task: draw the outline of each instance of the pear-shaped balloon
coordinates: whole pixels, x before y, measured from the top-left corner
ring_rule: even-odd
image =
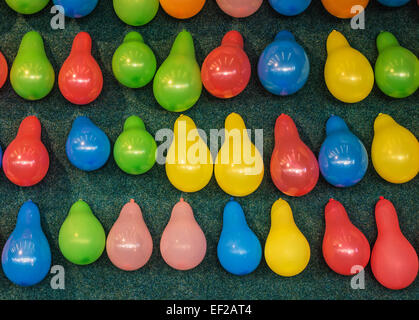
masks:
[[[223,11],[227,14],[233,17],[238,18],[242,18],[247,17],[253,14],[261,7],[263,0],[216,0],[217,4],[221,9]]]
[[[12,66],[10,73],[10,80],[13,88],[18,95],[27,100],[38,100],[44,98],[52,90],[55,80],[55,76],[53,68],[46,55],[42,38],[40,34],[35,31],[30,31],[23,36],[17,55]]]
[[[301,196],[307,194],[316,186],[319,175],[319,167],[316,158],[313,153],[304,143],[300,138],[297,128],[292,118],[282,113],[276,120],[275,129],[275,147],[272,154],[270,165],[270,171],[273,182],[280,191],[290,196]]]
[[[194,217],[193,211],[190,205],[181,198],[180,200],[173,208],[169,222],[163,232],[160,244],[160,251],[163,258],[168,265],[177,270],[188,270],[194,268],[200,264],[205,257],[207,246],[205,235]]]
[[[273,205],[271,211],[271,228],[267,238],[264,251],[266,261],[271,270],[280,275],[288,277],[297,275],[305,269],[310,259],[310,247],[308,241],[295,224],[292,211],[288,203],[282,199],[278,199]]]
[[[216,157],[214,173],[218,184],[225,192],[233,196],[243,197],[253,193],[259,186],[263,180],[264,168],[263,160],[259,151],[251,141],[248,134],[245,124],[241,116],[236,113],[232,113],[225,119],[225,140]]]
[[[233,274],[238,275],[245,275],[254,271],[258,266],[261,260],[262,254],[262,248],[259,240],[252,230],[249,228],[242,208],[232,197],[224,208],[223,219],[223,226],[217,249],[218,258],[224,269]]]
[[[132,31],[126,35],[122,44],[118,47],[113,56],[112,61],[112,69],[116,79],[122,84],[130,88],[140,88],[148,84],[153,78],[156,71],[156,59],[154,54],[150,47],[145,44],[143,38],[138,32]]]
[[[375,169],[382,178],[389,182],[398,184],[407,182],[413,179],[419,173],[419,143],[416,137],[407,129],[400,125],[389,115],[380,113],[374,123],[374,136],[371,151],[372,161]]]
[[[99,220],[93,215],[92,211],[87,203],[81,200],[79,200],[72,205],[68,214],[59,231],[59,248],[65,258],[74,264],[83,265],[91,264],[99,258],[105,248],[105,232]]]
[[[148,23],[154,18],[157,13],[159,6],[159,0],[113,0],[113,5],[115,12],[120,19],[127,24],[133,26],[140,26],[144,25]]]
[[[48,241],[43,232],[41,225],[39,208],[30,200],[23,204],[19,211],[16,226],[14,230],[8,239],[3,249],[2,256],[2,264],[3,270],[8,279],[14,283],[21,286],[29,286],[34,285],[42,281],[48,273],[51,266],[51,253]]]
[[[87,117],[83,116],[79,116],[74,121],[66,143],[66,153],[69,160],[75,167],[85,171],[92,171],[101,168],[108,160],[110,153],[110,141],[104,132],[99,128]]]
[[[326,138],[321,147],[319,154],[319,164],[322,175],[328,182],[336,187],[349,187],[358,183],[364,176],[368,167],[368,154],[361,140],[350,131],[343,119],[337,116],[331,116],[326,124]]]
[[[125,204],[121,211],[119,216],[109,232],[106,242],[106,250],[109,258],[114,265],[122,270],[131,271],[136,270],[142,267],[147,263],[151,256],[153,248],[152,238],[146,224],[145,224],[140,207],[139,207],[132,198],[129,203]]]
[[[413,94],[419,87],[419,59],[409,50],[400,46],[395,36],[389,32],[381,32],[377,38],[377,45],[379,54],[375,66],[375,76],[378,87],[387,95],[394,98],[404,98]]]
[[[81,18],[89,14],[94,10],[97,5],[99,0],[53,0],[53,3],[58,6],[61,6],[63,10],[62,13],[66,16],[72,18]]]
[[[184,111],[192,107],[198,100],[201,94],[202,89],[201,74],[200,69],[195,57],[195,51],[192,37],[190,33],[184,30],[178,34],[169,55],[158,70],[155,76],[153,86],[154,95],[158,103],[164,108],[169,111],[178,112]]]
[[[390,7],[399,7],[404,5],[408,3],[411,0],[379,0],[377,1],[383,5]]]
[[[335,98],[346,103],[354,103],[364,100],[370,93],[374,84],[374,72],[368,60],[363,54],[351,47],[345,37],[339,32],[334,30],[329,34],[327,41],[327,52],[328,56],[326,62],[324,72],[325,81],[329,91]]]
[[[270,5],[279,13],[288,16],[294,16],[300,14],[307,9],[311,2],[311,0],[295,0],[291,1],[287,0],[269,0]]]
[[[7,61],[1,51],[0,54],[0,88],[2,88],[5,83],[7,79],[8,73],[8,68]]]
[[[192,17],[199,13],[202,9],[206,1],[207,0],[160,0],[160,3],[164,11],[171,16],[178,19],[187,19]]]
[[[360,13],[364,11],[368,4],[370,0],[321,0],[323,5],[328,12],[338,18],[345,19],[351,18]]]
[[[9,6],[11,8],[15,11],[21,14],[33,14],[38,12],[42,10],[49,2],[49,0],[5,0],[5,1]]]
[[[113,152],[115,160],[120,169],[129,174],[137,175],[145,173],[152,168],[156,160],[156,155],[157,145],[152,135],[147,132],[143,120],[136,116],[131,116],[125,121],[123,131],[115,142]]]
[[[173,140],[167,154],[165,167],[167,176],[170,182],[179,190],[185,192],[195,192],[204,188],[210,182],[213,172],[213,162],[211,154],[205,141],[200,137],[199,132],[195,124],[191,118],[182,114],[175,122]]]

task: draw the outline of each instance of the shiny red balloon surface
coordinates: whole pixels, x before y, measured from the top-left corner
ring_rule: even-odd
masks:
[[[103,85],[103,76],[100,68],[98,64],[91,54],[92,40],[89,34],[85,32],[80,32],[74,39],[72,49],[69,56],[65,61],[59,73],[58,82],[60,91],[66,99],[74,104],[83,105],[87,104],[95,100],[101,92]]]
[[[41,125],[36,116],[29,116],[22,121],[16,137],[5,150],[3,161],[3,170],[8,179],[15,184],[21,186],[31,186],[36,184],[44,178],[49,168],[49,156],[47,150],[41,140]]]
[[[230,31],[223,38],[221,46],[213,50],[206,58],[202,66],[201,72],[202,82],[208,92],[219,98],[231,98],[241,93],[246,87],[250,79],[251,71],[251,67],[249,59],[243,49],[243,39],[240,33],[236,31]]]
[[[282,114],[276,119],[275,130],[275,147],[271,158],[270,169],[271,176],[274,183],[279,190],[285,194],[291,196],[301,196],[307,194],[314,188],[317,183],[319,175],[319,168],[317,160],[313,153],[304,143],[300,138],[294,121],[288,115]]]
[[[8,69],[7,62],[5,58],[1,52],[0,53],[0,88],[3,86],[6,81],[8,73]]]
[[[337,273],[344,275],[351,275],[357,273],[361,270],[358,266],[364,268],[368,263],[370,256],[370,246],[368,241],[362,232],[352,224],[343,205],[336,200],[330,199],[325,209],[325,220],[326,226],[322,248],[324,258],[329,267]]]
[[[372,271],[376,279],[385,287],[396,290],[405,288],[411,284],[415,279],[418,273],[418,257],[416,251],[402,233],[400,229],[397,213],[393,205],[390,201],[381,197],[376,205],[375,210],[375,215],[378,233],[378,236],[373,248],[371,258],[371,265]]]

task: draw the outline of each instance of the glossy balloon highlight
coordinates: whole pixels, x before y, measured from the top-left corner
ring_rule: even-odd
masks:
[[[113,0],[113,5],[115,12],[120,19],[127,24],[133,26],[142,26],[148,23],[156,16],[159,6],[159,0]]]
[[[328,12],[338,18],[346,19],[351,18],[363,11],[358,10],[358,6],[365,9],[370,1],[368,0],[321,0],[323,5]]]
[[[95,8],[97,6],[98,0],[53,0],[54,5],[59,5],[63,7],[65,16],[72,18],[80,18],[85,16],[91,13]]]
[[[259,9],[262,4],[263,0],[216,0],[217,4],[221,9],[223,11],[227,14],[233,17],[238,18],[242,18],[247,17],[255,13]]]
[[[49,0],[5,0],[9,7],[15,11],[21,14],[33,14],[38,12],[42,10],[49,2]]]
[[[300,14],[307,9],[311,2],[311,0],[291,0],[293,1],[287,0],[269,0],[270,5],[279,13],[283,15],[290,16],[294,16]]]
[[[160,3],[165,12],[171,16],[178,19],[187,19],[192,17],[199,13],[202,9],[204,5],[206,0],[160,0]]]

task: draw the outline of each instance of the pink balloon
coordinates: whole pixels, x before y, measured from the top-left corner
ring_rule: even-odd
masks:
[[[160,250],[163,258],[168,265],[177,270],[188,270],[194,268],[200,264],[205,257],[207,245],[205,236],[202,230],[196,221],[191,206],[181,198],[180,200],[173,208],[170,219],[162,235],[160,243]]]
[[[255,13],[260,7],[263,1],[264,0],[216,0],[219,7],[227,14],[233,17],[240,18],[247,17]]]
[[[108,256],[112,263],[117,267],[123,270],[130,271],[136,270],[142,267],[147,263],[151,256],[153,248],[152,238],[148,229],[144,221],[140,207],[131,199],[129,203],[125,204],[121,211],[119,216],[109,233],[106,244],[106,248]]]

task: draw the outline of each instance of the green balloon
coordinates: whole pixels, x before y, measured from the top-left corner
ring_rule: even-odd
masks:
[[[124,22],[129,25],[134,26],[141,26],[146,24],[150,22],[155,16],[158,10],[159,6],[159,0],[113,0],[114,9],[118,17]]]
[[[64,257],[72,263],[80,265],[86,265],[92,263],[98,259],[104,250],[106,241],[105,232],[100,222],[93,214],[89,206],[86,202],[79,200],[72,205],[67,217],[61,227],[59,233],[59,247]]]
[[[181,31],[176,38],[169,55],[158,70],[154,79],[153,88],[154,94],[157,101],[161,106],[169,111],[178,112],[184,111],[192,107],[198,100],[201,94],[202,89],[201,74],[200,69],[195,57],[195,51],[192,37],[190,33],[186,31]]]
[[[139,88],[148,84],[153,78],[156,71],[156,66],[157,64],[155,56],[152,50],[145,44],[141,35],[137,32],[133,31],[126,35],[122,44],[118,47],[113,56],[112,63],[112,70],[117,80],[122,84],[130,88]]]
[[[157,146],[153,137],[146,131],[144,123],[138,116],[131,116],[125,121],[123,131],[117,139],[115,143],[113,152],[115,160],[120,169],[129,174],[136,175],[143,174],[152,168],[156,160],[156,154]]]
[[[49,0],[6,0],[6,2],[9,6],[11,8],[15,11],[22,14],[32,14],[36,13],[40,11],[48,4]]]
[[[42,38],[39,33],[32,31],[25,34],[20,45],[17,55],[13,63],[10,73],[10,80],[13,88],[18,95],[27,100],[38,100],[43,98],[52,90],[55,80],[55,76],[53,68],[46,55]]]
[[[378,87],[387,95],[394,98],[403,98],[411,95],[419,88],[419,59],[409,50],[400,46],[394,35],[389,32],[381,32],[377,38],[377,45],[379,54],[375,66],[375,76]]]

